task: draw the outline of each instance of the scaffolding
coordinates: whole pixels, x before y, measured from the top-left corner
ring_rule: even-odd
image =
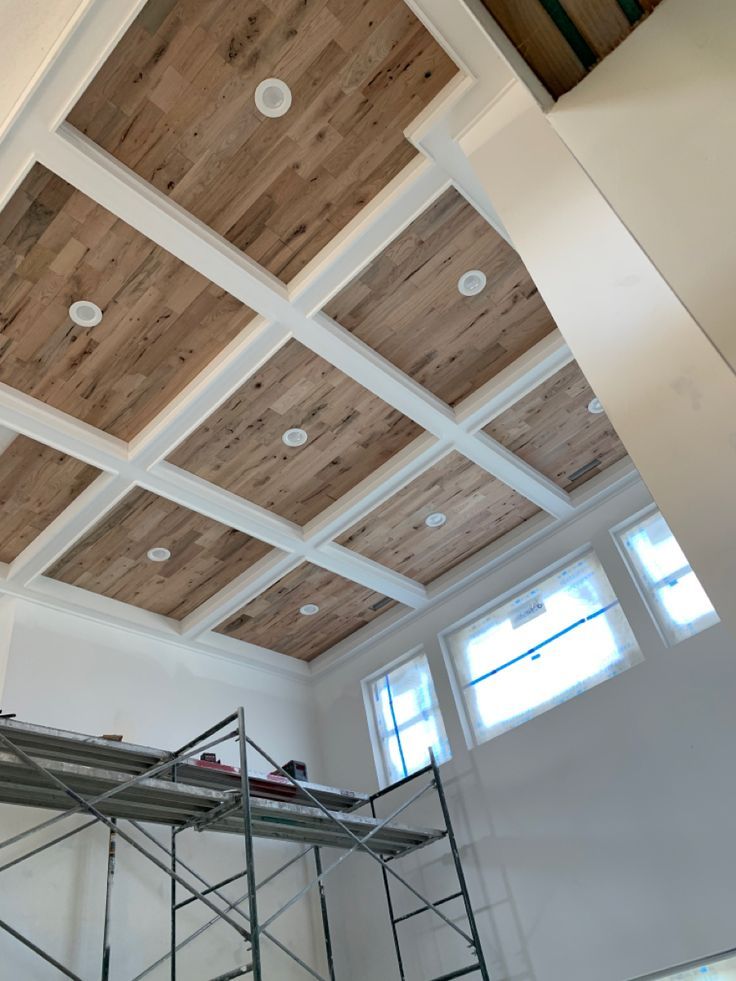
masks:
[[[173,752],[19,722],[11,716],[0,716],[0,802],[55,810],[57,814],[0,842],[0,851],[80,814],[91,818],[1,865],[3,872],[96,825],[106,826],[109,836],[100,979],[108,981],[112,956],[110,930],[118,842],[125,842],[171,879],[169,949],[131,981],[140,981],[168,961],[171,981],[176,981],[180,951],[217,923],[226,923],[242,938],[244,954],[242,965],[207,981],[223,981],[248,976],[255,981],[264,981],[261,943],[271,943],[316,981],[337,981],[324,880],[348,858],[358,852],[370,856],[381,868],[400,981],[407,978],[399,934],[401,922],[431,912],[467,943],[473,961],[429,981],[450,981],[473,974],[490,981],[437,763],[431,753],[428,767],[372,795],[323,786],[298,779],[247,734],[243,707]],[[177,836],[192,830],[240,835],[244,846],[244,868],[212,884],[177,854]],[[275,921],[315,888],[318,893],[328,978],[319,973],[270,930]],[[442,839],[448,843],[458,883],[457,891],[435,902],[426,899],[395,867],[396,861]],[[265,920],[259,916],[258,891],[302,859],[313,863],[314,873],[308,883]],[[253,841],[262,837],[304,846],[277,869],[258,881]],[[407,826],[396,821],[413,804],[431,791],[438,795],[444,826],[440,829]],[[0,919],[0,928],[73,981],[82,979],[9,923]],[[190,935],[179,937],[178,911],[196,901],[209,909],[213,916]],[[203,766],[195,757],[233,740],[238,747],[239,767]],[[398,881],[421,905],[396,917],[391,884]],[[412,792],[385,817],[377,817],[376,803],[403,787]],[[248,756],[255,752],[274,768],[268,776],[248,771]],[[461,899],[467,931],[440,908]],[[145,827],[148,823],[170,828],[169,848]],[[221,890],[242,879],[247,890],[235,900],[227,898]],[[341,855],[324,866],[322,848],[341,849]],[[371,816],[356,813],[367,806]],[[143,845],[129,829],[146,839]]]

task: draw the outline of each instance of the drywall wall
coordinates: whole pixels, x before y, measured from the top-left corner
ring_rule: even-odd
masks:
[[[3,83],[0,89],[0,134],[15,106],[42,71],[71,21],[86,4],[85,0],[0,0],[0,63],[3,67]]]
[[[736,200],[733,193],[733,172],[736,153],[736,5],[730,0],[664,0],[647,20],[552,110],[549,120],[678,295],[731,364],[736,368],[736,331],[733,325],[733,256],[736,249]]]
[[[16,712],[20,719],[95,734],[120,733],[132,741],[173,750],[244,704],[249,732],[280,760],[299,758],[315,764],[316,748],[310,693],[304,682],[147,639],[20,602],[16,604],[2,703],[3,710]],[[0,892],[0,915],[84,978],[99,977],[105,887],[107,832],[96,827],[6,872]],[[169,878],[120,841],[113,903],[112,978],[128,981],[166,950],[169,942]],[[202,981],[243,962],[245,950],[235,930],[220,923],[183,952],[178,976],[184,981]],[[179,838],[179,853],[212,883],[244,866],[242,839],[188,832]],[[319,967],[321,955],[312,942],[318,927],[314,905],[301,903],[274,927],[309,962]],[[0,977],[39,981],[58,976],[55,971],[9,937],[0,932]],[[264,891],[263,910],[268,913],[302,886],[313,869],[302,861]],[[0,839],[39,822],[47,813],[6,806],[0,809]],[[297,851],[299,846],[260,842],[255,853],[259,879]],[[305,973],[264,941],[267,977],[302,979]],[[212,916],[196,904],[181,912],[179,934],[181,938]],[[233,743],[220,754],[225,762],[236,763],[237,750]],[[233,899],[246,891],[239,881],[223,891]],[[153,980],[170,977],[166,965],[150,975]],[[15,846],[0,853],[4,862],[19,852]],[[250,768],[264,771],[270,768],[261,760],[253,760]],[[166,843],[169,833],[157,829],[157,837]],[[24,848],[44,840],[43,834]],[[68,828],[81,820],[70,818]]]
[[[665,648],[609,533],[609,528],[639,511],[651,499],[640,482],[364,652],[318,674],[315,690],[325,764],[324,779],[375,788],[376,776],[360,681],[421,643],[428,655],[454,756],[442,769],[494,981],[620,981],[733,945],[733,889],[736,861],[731,828],[736,796],[730,773],[733,750],[733,688],[736,678],[734,644],[721,624],[671,649]],[[642,664],[470,752],[466,746],[437,635],[439,631],[590,541],[602,560],[646,658]],[[398,981],[379,870],[362,857],[350,870],[342,868],[329,896],[339,924],[336,930],[338,976],[363,981]],[[403,925],[408,981],[421,981],[466,964],[470,957],[427,912]],[[413,882],[437,898],[456,889],[446,852],[428,849],[408,858]],[[417,905],[397,884],[394,893],[399,913]],[[431,824],[437,820],[436,806],[429,804],[412,817]]]

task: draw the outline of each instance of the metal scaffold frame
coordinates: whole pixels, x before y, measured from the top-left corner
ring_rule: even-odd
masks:
[[[109,981],[111,960],[110,924],[118,842],[125,842],[170,878],[170,949],[131,980],[140,981],[169,960],[171,981],[177,981],[178,953],[216,923],[226,923],[239,934],[245,948],[241,965],[209,981],[227,981],[248,975],[256,981],[264,981],[261,941],[269,941],[316,981],[336,981],[325,886],[326,878],[356,851],[370,856],[381,868],[396,953],[400,981],[407,981],[397,926],[420,913],[431,912],[466,942],[474,955],[473,963],[431,980],[446,981],[476,973],[485,981],[490,981],[438,767],[432,752],[428,767],[370,796],[319,786],[294,777],[247,734],[243,707],[172,753],[16,722],[0,715],[0,802],[58,809],[60,813],[0,842],[0,851],[74,815],[87,814],[92,819],[0,865],[0,873],[97,824],[107,827],[109,835],[101,978]],[[213,884],[181,858],[177,836],[191,829],[241,834],[244,846],[245,868]],[[328,976],[324,977],[272,933],[270,928],[277,919],[314,889],[318,891]],[[443,838],[449,842],[459,890],[434,903],[428,900],[392,865],[396,860]],[[315,873],[308,883],[266,919],[260,919],[257,892],[298,861],[311,855]],[[264,878],[257,881],[254,838],[273,838],[306,846]],[[395,823],[397,818],[430,790],[438,794],[444,829],[412,828]],[[193,765],[196,756],[234,739],[238,743],[240,767],[225,777]],[[178,935],[178,912],[195,901],[207,907],[214,916],[185,938]],[[10,924],[0,919],[0,927],[72,981],[83,980]],[[376,815],[376,801],[426,776],[431,778],[383,818]],[[390,880],[398,881],[421,905],[407,914],[395,917]],[[456,924],[440,907],[462,898],[469,932]],[[248,756],[254,751],[274,769],[267,778],[248,771]],[[170,826],[170,845],[163,845],[141,822]],[[244,878],[247,891],[234,900],[224,896],[222,889]],[[342,848],[342,854],[325,867],[320,853],[324,846]],[[144,845],[121,824],[125,822],[147,841]],[[362,806],[370,806],[371,818],[355,814]]]

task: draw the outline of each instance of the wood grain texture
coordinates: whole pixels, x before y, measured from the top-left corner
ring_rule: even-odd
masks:
[[[35,164],[0,216],[0,381],[127,441],[131,439],[246,326],[255,314],[41,166]],[[103,322],[92,329],[75,326],[67,313],[71,302],[81,299],[93,300],[103,311]]]
[[[403,137],[403,129],[434,98],[458,69],[401,0],[150,0],[70,114],[70,121],[120,160],[283,279],[289,280],[414,157],[416,151]],[[260,81],[275,75],[290,85],[294,101],[288,114],[278,119],[263,118],[254,105],[254,92]]]
[[[132,492],[46,574],[50,577],[178,620],[182,619],[270,551],[266,544],[143,490]],[[146,556],[151,547],[165,547],[171,551],[171,558],[164,562],[152,562]]]
[[[555,97],[559,97],[574,87],[588,72],[542,5],[541,0],[481,0],[493,15],[527,63]],[[623,41],[642,21],[631,24],[616,0],[562,0],[562,6],[599,62]],[[644,14],[651,12],[662,0],[638,0]]]
[[[339,538],[338,542],[365,556],[426,584],[513,529],[539,511],[537,507],[460,455],[453,453],[412,482]],[[431,512],[443,512],[448,522],[440,528],[427,528],[424,520]]]
[[[586,70],[557,28],[553,20],[537,0],[480,0],[496,20],[527,63],[553,96],[557,98],[577,85],[586,75]]]
[[[0,562],[10,563],[85,490],[100,473],[95,468],[19,434],[0,455]]]
[[[605,414],[594,415],[588,412],[587,407],[594,394],[576,363],[572,362],[505,412],[486,427],[486,432],[566,490],[574,489],[625,456],[626,450]],[[581,467],[589,467],[579,478],[570,480]]]
[[[226,623],[216,628],[217,632],[307,661],[311,660],[397,604],[381,595],[326,571],[305,563],[248,604]],[[299,611],[302,606],[311,603],[319,605],[319,613],[305,617]]]
[[[518,254],[453,188],[445,193],[327,305],[327,313],[422,385],[452,405],[482,385],[555,328],[553,320]],[[456,289],[461,274],[472,269],[482,270],[487,276],[486,288],[477,296],[465,297]]]
[[[418,426],[292,339],[256,373],[169,457],[170,462],[302,525],[308,522],[421,433]],[[293,448],[283,445],[282,436],[288,428],[303,428],[310,438],[303,447]]]

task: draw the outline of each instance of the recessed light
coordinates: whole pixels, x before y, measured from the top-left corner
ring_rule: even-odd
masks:
[[[271,77],[260,82],[255,91],[255,98],[256,106],[263,115],[274,118],[284,115],[290,108],[292,101],[292,94],[288,85],[281,79]]]
[[[465,296],[474,296],[479,294],[486,287],[487,277],[481,270],[474,269],[466,272],[459,278],[457,286],[460,293]]]
[[[155,562],[163,562],[169,559],[171,556],[170,550],[164,547],[153,547],[147,553],[148,559]]]
[[[305,430],[298,428],[291,428],[284,432],[282,436],[282,441],[286,446],[293,447],[299,447],[304,445],[308,439],[308,435]]]
[[[90,328],[99,324],[102,319],[102,311],[95,303],[85,300],[80,300],[72,303],[69,309],[69,315],[72,321],[78,326]]]
[[[319,606],[313,603],[309,603],[302,606],[299,611],[301,615],[308,616],[316,615],[319,611]]]
[[[438,528],[443,526],[447,522],[447,518],[445,514],[441,512],[434,512],[425,517],[425,525],[430,528]]]
[[[589,413],[594,414],[601,414],[605,411],[601,402],[599,398],[595,397],[588,404],[587,409]]]

